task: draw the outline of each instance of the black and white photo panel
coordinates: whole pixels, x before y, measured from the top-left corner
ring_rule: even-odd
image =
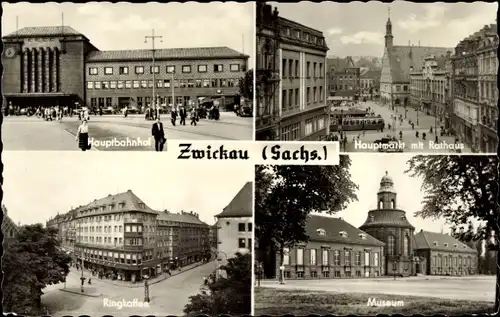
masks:
[[[4,236],[2,266],[3,274],[3,312],[29,316],[77,316],[81,315],[146,316],[250,315],[252,311],[251,289],[252,285],[253,214],[253,167],[245,168],[236,164],[214,166],[197,162],[187,167],[174,162],[162,165],[162,158],[155,159],[147,152],[123,153],[89,153],[91,159],[76,152],[38,152],[36,156],[20,151],[3,152],[2,158],[5,165],[2,204],[3,220],[1,228]],[[232,300],[220,301],[230,295]]]
[[[497,131],[498,108],[497,71],[498,34],[496,20],[498,4],[482,2],[464,3],[423,3],[402,1],[383,3],[378,1],[342,3],[303,1],[299,3],[258,2],[256,16],[256,140],[303,141],[340,141],[342,152],[402,152],[447,154],[456,153],[496,153],[498,144]]]
[[[462,315],[492,313],[498,294],[497,273],[498,233],[498,208],[495,202],[498,189],[498,159],[494,156],[421,155],[353,154],[341,156],[338,166],[282,166],[262,165],[255,168],[255,315],[329,315],[426,314]]]

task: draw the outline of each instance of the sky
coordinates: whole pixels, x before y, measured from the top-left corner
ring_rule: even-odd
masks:
[[[254,179],[254,168],[246,164],[244,169],[240,164],[209,164],[198,161],[194,163],[180,163],[176,159],[166,163],[164,155],[153,156],[146,152],[88,152],[84,153],[68,151],[60,152],[41,152],[3,151],[2,158],[4,165],[3,204],[7,207],[9,217],[16,223],[26,224],[45,223],[51,217],[68,212],[73,207],[87,204],[96,199],[131,190],[152,209],[157,210],[167,209],[172,212],[191,211],[198,213],[201,220],[210,225],[215,223],[214,216],[221,213],[243,186]]]
[[[163,43],[156,42],[157,48],[179,48],[217,46],[227,46],[240,52],[250,55],[249,65],[253,65],[255,11],[253,3],[217,2],[200,4],[195,2],[162,4],[158,3],[150,3],[134,4],[121,2],[116,4],[92,2],[85,4],[74,4],[67,2],[60,4],[54,2],[37,4],[23,2],[14,4],[2,3],[3,10],[2,23],[2,34],[8,34],[16,31],[16,15],[19,22],[19,28],[42,26],[58,26],[62,24],[61,16],[64,12],[64,24],[72,27],[87,37],[99,50],[151,49],[151,42],[144,43],[144,36],[151,34],[154,27],[156,35],[163,36]]]
[[[376,154],[365,154],[353,154],[349,155],[352,163],[350,170],[352,181],[359,186],[357,193],[358,201],[350,203],[346,209],[333,215],[335,217],[340,217],[352,225],[359,228],[366,220],[368,216],[368,211],[377,208],[377,193],[380,187],[380,182],[386,171],[393,180],[395,189],[397,194],[396,208],[406,211],[406,216],[408,220],[415,228],[415,233],[419,232],[422,228],[425,231],[451,233],[451,227],[445,223],[444,219],[434,219],[430,218],[424,219],[414,216],[415,212],[421,209],[425,193],[421,191],[422,182],[420,178],[414,177],[404,173],[409,167],[407,163],[412,156],[407,154],[396,155]],[[475,228],[480,223],[473,221]]]
[[[498,7],[497,3],[474,2],[470,3],[414,3],[402,1],[396,1],[391,4],[374,1],[366,3],[357,2],[345,3],[324,2],[316,3],[304,1],[298,3],[269,3],[278,8],[279,15],[307,26],[322,31],[326,39],[326,43],[330,49],[327,55],[340,57],[351,56],[366,56],[383,57],[385,26],[388,18],[389,4],[395,45],[408,45],[409,41],[416,46],[420,40],[421,46],[455,47],[461,40],[480,29],[486,24],[495,23]]]

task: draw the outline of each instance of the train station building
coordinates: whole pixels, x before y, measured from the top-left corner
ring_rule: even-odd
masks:
[[[87,37],[69,26],[56,26],[54,27],[27,27],[2,37],[4,48],[2,63],[4,67],[3,88],[4,107],[8,105],[18,106],[22,108],[29,106],[64,106],[111,107],[118,108],[126,106],[141,108],[150,105],[153,98],[153,84],[156,90],[155,97],[157,104],[168,105],[174,103],[186,105],[198,101],[204,97],[217,98],[224,105],[232,105],[239,102],[239,80],[246,74],[249,56],[227,47],[176,48],[155,50],[155,62],[153,66],[153,51],[148,49],[136,50],[102,51],[95,47]]]

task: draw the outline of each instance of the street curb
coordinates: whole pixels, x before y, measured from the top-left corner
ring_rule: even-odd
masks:
[[[189,271],[193,269],[201,266],[208,263],[204,263],[192,267],[188,269],[180,271],[178,273],[170,275],[166,275],[166,276],[148,284],[149,285],[153,285],[163,281],[174,276],[181,274],[181,273]],[[109,285],[114,285],[122,287],[131,288],[142,288],[145,286],[142,284],[134,284],[130,285],[124,284],[117,284],[109,282],[104,280],[99,280]]]
[[[82,296],[91,297],[97,298],[98,297],[102,297],[102,293],[101,293],[98,295],[94,295],[78,292],[65,289],[59,289],[59,291],[61,291],[74,294]]]

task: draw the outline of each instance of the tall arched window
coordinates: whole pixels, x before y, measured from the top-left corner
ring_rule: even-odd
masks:
[[[404,244],[403,248],[404,248],[403,252],[404,256],[408,256],[409,254],[409,238],[407,234],[404,238]]]
[[[391,209],[395,209],[395,201],[393,200],[391,200]]]
[[[379,202],[379,209],[383,209],[383,202],[381,199]]]
[[[395,249],[395,237],[393,235],[389,235],[388,237],[387,244],[388,255],[394,255]]]

